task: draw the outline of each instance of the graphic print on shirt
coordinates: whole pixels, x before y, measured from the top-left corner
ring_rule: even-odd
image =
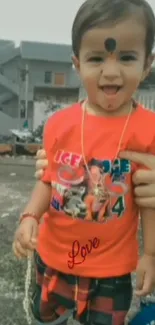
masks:
[[[89,161],[88,162],[89,173],[91,174],[91,179],[84,164],[81,156],[73,153],[60,152],[56,156],[55,162],[58,164],[57,173],[58,182],[52,182],[52,187],[56,190],[51,203],[51,206],[57,210],[65,212],[65,214],[73,218],[78,218],[89,221],[98,222],[106,222],[114,218],[123,216],[126,206],[125,204],[126,200],[126,195],[130,189],[126,178],[131,174],[131,163],[127,160],[114,159],[114,161],[108,160],[98,160],[94,158]],[[101,189],[101,194],[99,198],[94,196],[94,185]]]

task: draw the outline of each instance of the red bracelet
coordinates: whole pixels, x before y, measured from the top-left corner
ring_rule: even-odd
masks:
[[[40,221],[37,216],[36,214],[32,213],[28,213],[30,212],[26,213],[25,213],[20,216],[19,223],[21,223],[24,219],[30,217],[28,218],[32,218],[36,220],[39,225]]]

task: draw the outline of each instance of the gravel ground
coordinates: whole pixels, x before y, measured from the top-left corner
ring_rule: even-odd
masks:
[[[32,177],[34,172],[34,164],[31,159],[21,158],[14,159],[8,158],[0,158],[0,235],[0,325],[27,325],[22,308],[22,303],[24,288],[24,279],[26,266],[24,262],[20,262],[15,259],[12,253],[11,247],[14,233],[18,220],[19,214],[26,202],[34,184],[34,178]],[[131,312],[134,313],[137,302],[134,298],[132,305]],[[135,284],[135,278],[133,274],[133,284]],[[32,325],[36,325],[35,320]],[[70,325],[73,323],[72,320]]]

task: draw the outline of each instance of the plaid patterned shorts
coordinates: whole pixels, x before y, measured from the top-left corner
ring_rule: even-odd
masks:
[[[130,306],[132,295],[131,275],[129,274],[119,277],[98,279],[92,278],[77,277],[72,275],[67,275],[50,268],[44,264],[39,255],[35,252],[36,276],[36,281],[31,305],[34,316],[39,322],[55,325],[66,324],[68,319],[71,315],[82,324],[97,325],[123,325],[125,318]]]

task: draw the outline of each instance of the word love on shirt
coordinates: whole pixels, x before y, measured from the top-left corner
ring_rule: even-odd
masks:
[[[69,258],[68,263],[68,267],[71,269],[73,269],[75,265],[83,264],[89,254],[91,254],[91,252],[99,247],[100,241],[99,239],[95,237],[96,238],[90,239],[89,239],[87,243],[85,245],[81,245],[79,241],[77,240],[76,240],[73,242],[71,252],[68,253]]]

